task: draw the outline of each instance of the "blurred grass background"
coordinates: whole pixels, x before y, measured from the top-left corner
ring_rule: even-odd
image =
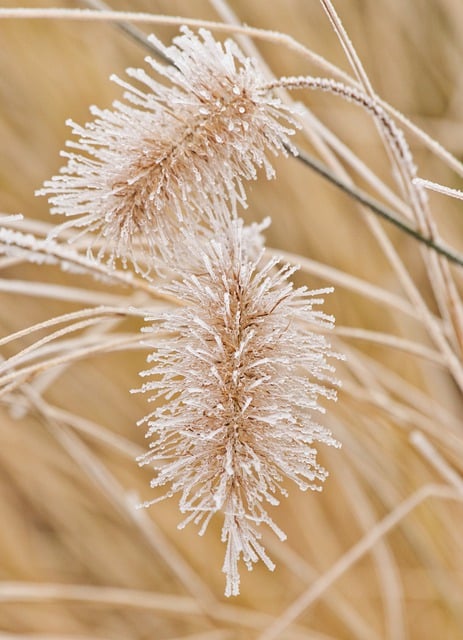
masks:
[[[409,441],[409,432],[428,424],[434,445],[456,471],[462,471],[462,399],[445,369],[393,348],[350,342],[372,361],[356,381],[363,394],[343,391],[327,422],[344,445],[340,451],[321,451],[321,459],[331,473],[322,494],[300,494],[290,487],[290,496],[275,512],[275,519],[289,535],[284,546],[264,535],[277,566],[273,575],[260,565],[242,575],[242,595],[221,609],[223,586],[220,522],[213,523],[203,539],[193,526],[178,532],[180,516],[173,500],[158,504],[146,513],[134,512],[131,502],[150,497],[148,471],[139,469],[134,460],[137,446],[144,447],[143,434],[134,424],[147,411],[144,399],[127,391],[136,386],[146,355],[143,351],[94,357],[67,368],[44,392],[46,402],[57,408],[56,421],[45,421],[39,411],[29,411],[17,420],[6,405],[0,413],[0,637],[140,639],[205,638],[252,638],[387,513],[423,485],[443,479]],[[108,76],[142,64],[145,51],[111,25],[45,20],[0,20],[0,210],[49,220],[46,200],[33,194],[62,164],[59,154],[68,135],[65,119],[87,122],[89,105],[108,106],[120,93]],[[463,636],[463,506],[457,502],[431,498],[420,505],[308,608],[296,626],[281,636],[348,640],[367,638],[460,640]],[[463,4],[457,0],[348,0],[335,5],[378,94],[463,160]],[[353,202],[295,160],[277,159],[277,181],[250,184],[247,220],[273,219],[267,234],[268,245],[307,256],[401,295],[401,287]],[[285,32],[349,72],[346,60],[318,0],[230,0],[230,5],[244,24]],[[391,187],[393,183],[388,160],[368,115],[331,97],[302,93],[298,97]],[[325,306],[341,326],[360,327],[430,343],[415,320],[340,287]],[[80,306],[37,297],[0,294],[0,336]],[[206,19],[219,19],[208,0],[111,0],[111,7]],[[444,238],[463,251],[463,204],[434,194],[430,196],[436,222]],[[385,226],[426,301],[435,308],[416,242]],[[276,74],[318,74],[307,61],[280,46],[260,42],[258,47]],[[373,401],[376,367],[386,367],[398,387],[389,396],[417,412],[396,418]],[[421,176],[461,188],[461,181],[419,143],[409,138]],[[37,590],[13,597],[12,583],[98,586],[109,601],[99,601],[95,593],[55,598]],[[2,277],[34,282],[35,278],[77,286],[89,286],[85,279],[21,264],[3,268]],[[79,416],[130,442],[117,448],[96,438],[91,424],[88,433],[70,428],[60,410]],[[142,590],[185,597],[180,600],[143,606],[137,595]],[[22,2],[23,7],[83,7],[78,1]],[[119,603],[106,588],[130,589],[134,597]],[[177,31],[164,26],[152,30],[167,43]],[[297,277],[314,287],[332,284],[320,278]],[[256,612],[248,619],[235,605]],[[1,7],[18,7],[17,2],[0,2]]]

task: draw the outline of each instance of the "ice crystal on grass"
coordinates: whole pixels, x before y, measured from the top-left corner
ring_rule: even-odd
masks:
[[[305,288],[294,289],[290,281],[294,268],[266,256],[262,250],[256,257],[248,254],[249,238],[245,242],[241,220],[230,224],[229,233],[204,244],[198,252],[201,268],[196,272],[186,271],[166,288],[184,302],[184,307],[151,320],[152,367],[141,374],[150,378],[142,387],[156,407],[142,422],[148,423],[147,437],[152,438],[149,450],[140,460],[140,464],[152,466],[156,471],[152,487],[167,486],[167,494],[148,503],[178,494],[180,511],[186,515],[180,527],[192,521],[200,526],[200,534],[204,533],[212,516],[220,510],[224,516],[222,540],[227,544],[223,569],[226,575],[226,596],[239,593],[238,563],[242,558],[249,569],[259,558],[272,570],[273,565],[260,542],[259,524],[266,523],[282,540],[284,535],[269,516],[265,505],[278,505],[278,495],[286,495],[285,478],[289,478],[303,490],[319,488],[328,473],[317,461],[315,443],[339,446],[330,432],[319,424],[316,416],[324,412],[318,397],[334,399],[336,395],[333,369],[326,359],[333,354],[322,332],[311,332],[310,325],[330,329],[333,320],[316,308],[323,302],[321,296],[330,290],[309,291]]]
[[[96,119],[82,127],[69,120],[77,141],[67,142],[72,151],[62,153],[68,162],[59,175],[46,182],[39,194],[51,196],[52,212],[71,217],[63,226],[96,232],[98,239],[97,259],[108,256],[110,264],[120,257],[124,263],[128,258],[139,268],[141,248],[142,263],[153,265],[153,254],[167,255],[174,248],[173,238],[181,227],[202,224],[214,229],[220,228],[234,210],[237,202],[246,203],[243,181],[255,179],[257,168],[263,167],[268,177],[273,177],[273,169],[267,157],[268,152],[275,155],[291,146],[288,137],[294,133],[295,123],[287,108],[265,86],[265,81],[255,62],[244,55],[233,41],[217,42],[207,30],[199,30],[200,37],[184,27],[171,46],[166,46],[154,37],[149,37],[172,64],[162,64],[150,58],[146,59],[152,70],[167,80],[167,84],[161,83],[142,69],[127,69],[131,82],[112,77],[125,90],[124,102],[116,101],[111,109],[90,108]]]

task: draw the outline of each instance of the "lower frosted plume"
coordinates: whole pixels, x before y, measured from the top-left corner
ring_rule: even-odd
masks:
[[[166,288],[184,301],[184,307],[151,319],[153,353],[149,357],[152,367],[140,375],[149,378],[140,390],[149,394],[156,408],[140,422],[148,424],[147,437],[151,439],[149,451],[139,459],[140,465],[150,465],[156,472],[151,487],[167,486],[167,493],[144,505],[178,494],[180,511],[185,515],[180,527],[194,521],[203,535],[214,513],[223,512],[222,540],[227,544],[223,569],[227,577],[225,595],[238,595],[240,583],[238,565],[241,558],[249,569],[260,559],[270,568],[274,567],[260,542],[260,524],[265,523],[283,540],[285,535],[270,518],[265,506],[279,504],[278,496],[287,494],[283,484],[288,477],[302,490],[319,490],[328,473],[317,461],[316,442],[339,447],[329,431],[317,422],[316,416],[324,413],[318,397],[336,399],[336,382],[328,358],[334,355],[321,329],[329,330],[334,320],[316,309],[324,301],[320,296],[331,290],[308,291],[305,287],[295,289],[289,280],[295,269],[257,250],[240,221],[234,221],[228,234],[195,248],[196,265],[194,270],[186,270]],[[317,333],[309,329],[317,325]]]

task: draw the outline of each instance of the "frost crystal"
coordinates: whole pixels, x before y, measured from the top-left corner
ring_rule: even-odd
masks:
[[[223,569],[227,578],[225,595],[239,594],[238,560],[243,559],[249,570],[259,558],[272,570],[273,565],[260,542],[259,524],[266,523],[282,540],[284,535],[270,518],[265,505],[278,505],[278,495],[286,495],[284,480],[289,478],[303,490],[319,488],[328,473],[317,463],[314,442],[339,446],[329,431],[318,424],[315,416],[323,412],[317,397],[336,398],[333,370],[326,359],[333,354],[324,336],[310,331],[308,325],[331,327],[332,319],[315,308],[324,301],[319,297],[330,290],[309,291],[305,288],[294,289],[289,279],[295,269],[260,254],[252,255],[240,220],[230,224],[228,234],[206,243],[198,250],[200,269],[195,273],[186,271],[166,289],[184,301],[185,307],[156,318],[150,318],[153,353],[149,359],[154,366],[141,374],[150,378],[141,388],[157,406],[141,423],[148,423],[147,437],[151,438],[150,449],[140,460],[140,464],[152,466],[157,472],[152,487],[168,486],[167,493],[144,506],[178,493],[180,511],[186,515],[180,527],[192,521],[200,526],[200,534],[204,533],[212,516],[220,511],[225,515],[221,539],[227,544]]]
[[[112,111],[91,107],[95,120],[83,126],[68,122],[78,139],[67,144],[73,151],[62,153],[68,162],[59,175],[46,182],[39,194],[51,196],[52,212],[69,216],[70,220],[56,228],[71,227],[96,232],[97,259],[109,256],[110,265],[120,257],[124,264],[128,258],[139,268],[140,262],[153,266],[153,257],[160,254],[172,262],[173,239],[181,228],[201,224],[216,230],[234,212],[237,202],[245,204],[243,181],[255,179],[257,167],[263,167],[269,179],[274,174],[266,153],[278,154],[291,147],[288,136],[294,133],[295,124],[287,108],[269,91],[263,88],[265,81],[255,62],[244,55],[233,41],[217,42],[207,30],[199,30],[200,37],[184,27],[172,46],[165,46],[154,37],[149,37],[173,64],[163,65],[150,58],[146,59],[154,71],[167,79],[168,84],[161,84],[142,69],[127,69],[133,84],[115,77],[115,82],[125,89],[124,102],[114,102]]]

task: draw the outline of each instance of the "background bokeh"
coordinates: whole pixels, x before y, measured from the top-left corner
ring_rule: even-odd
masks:
[[[143,430],[135,424],[146,411],[146,399],[128,392],[138,385],[138,372],[144,367],[146,352],[140,349],[90,357],[34,382],[41,401],[31,405],[19,390],[0,406],[0,638],[194,639],[255,638],[265,628],[383,518],[415,492],[431,484],[461,486],[463,435],[461,394],[444,365],[390,345],[343,337],[352,364],[339,367],[345,386],[335,407],[328,407],[327,422],[344,448],[319,453],[331,474],[321,494],[300,494],[294,487],[273,516],[289,537],[283,545],[265,533],[264,540],[278,567],[271,574],[259,563],[252,572],[242,571],[242,595],[231,601],[224,598],[219,518],[201,539],[193,526],[178,532],[179,513],[175,501],[162,502],[145,512],[135,511],[133,504],[150,497],[149,470],[138,468],[134,458],[144,446]],[[0,20],[0,211],[49,221],[47,202],[33,192],[63,164],[59,154],[68,136],[67,117],[82,123],[89,119],[88,105],[108,106],[121,92],[108,76],[142,64],[144,49],[110,24],[56,20],[11,20]],[[429,496],[345,570],[280,638],[456,640],[463,638],[463,506],[457,500]],[[377,94],[463,160],[463,4],[458,0],[347,0],[335,3]],[[295,159],[276,159],[277,179],[268,183],[264,177],[249,186],[248,221],[271,216],[268,244],[356,276],[406,299],[397,277],[355,203]],[[285,32],[346,71],[350,71],[344,53],[317,0],[230,0],[229,5],[244,24]],[[81,308],[82,304],[37,296],[33,284],[38,281],[118,295],[124,291],[49,267],[2,261],[2,281],[24,281],[24,295],[0,293],[0,337],[56,315]],[[312,113],[390,187],[395,189],[389,159],[368,114],[331,96],[303,92],[294,97],[308,105]],[[325,303],[340,327],[367,329],[411,340],[431,350],[432,342],[416,317],[340,285]],[[111,0],[112,8],[218,20],[217,4],[203,0]],[[417,241],[381,222],[432,313],[438,313]],[[431,193],[434,219],[445,241],[463,252],[463,203]],[[260,51],[276,75],[321,74],[311,62],[280,44],[257,42]],[[458,188],[462,181],[414,136],[407,135],[421,176]],[[418,429],[434,453],[434,465],[409,438]],[[296,279],[313,287],[331,285],[329,278],[301,272]],[[77,1],[30,2],[23,7],[84,7]],[[173,27],[140,27],[168,42],[177,31]],[[30,342],[29,337],[3,348],[5,358]],[[364,179],[349,170],[356,184],[370,190]],[[299,143],[312,153],[319,153],[302,135]],[[137,329],[135,321],[125,322],[124,331]],[[18,6],[17,2],[0,2],[1,8]],[[458,286],[462,271],[452,267]]]

